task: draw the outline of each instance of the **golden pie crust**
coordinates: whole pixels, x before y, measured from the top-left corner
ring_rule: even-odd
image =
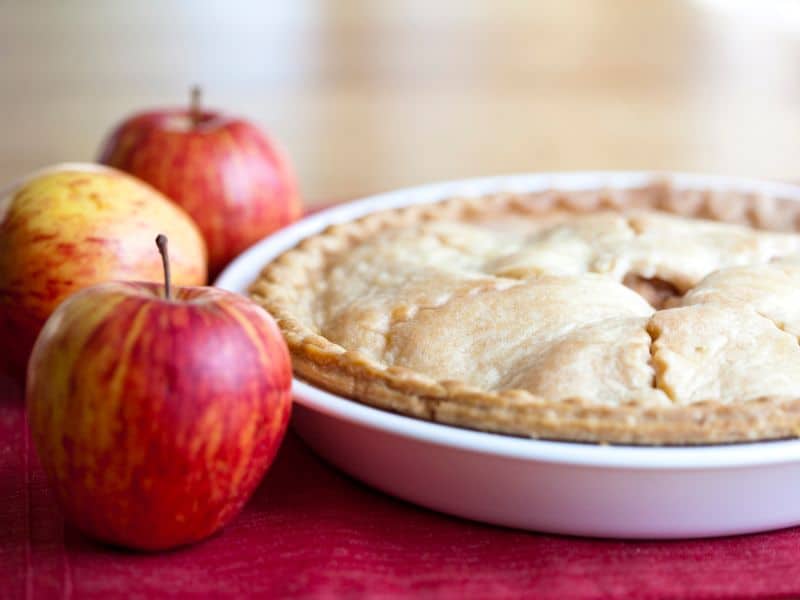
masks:
[[[744,192],[676,188],[666,181],[637,188],[504,194],[459,198],[375,213],[314,235],[266,265],[249,295],[275,317],[289,345],[296,374],[314,385],[369,405],[436,422],[499,433],[547,439],[624,444],[708,444],[797,437],[800,433],[800,239],[800,202]]]

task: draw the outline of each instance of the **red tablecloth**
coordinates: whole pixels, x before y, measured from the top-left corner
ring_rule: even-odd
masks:
[[[273,467],[242,514],[221,533],[207,541],[182,550],[152,555],[122,551],[94,543],[64,524],[36,460],[27,429],[20,389],[6,379],[0,379],[0,598],[96,597],[101,598],[124,596],[146,598],[197,596],[337,598],[344,597],[416,598],[421,597],[472,598],[507,597],[568,598],[755,598],[800,597],[800,528],[760,535],[680,542],[630,542],[579,539],[514,531],[463,521],[409,505],[361,485],[323,463],[295,436],[290,433]]]

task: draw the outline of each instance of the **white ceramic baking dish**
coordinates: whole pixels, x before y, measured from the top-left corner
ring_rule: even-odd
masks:
[[[467,430],[423,421],[367,407],[295,379],[294,383],[295,409],[293,423],[297,432],[319,455],[357,479],[393,495],[442,512],[494,524],[540,531],[590,536],[633,538],[677,538],[726,535],[766,530],[800,524],[800,440],[699,447],[665,447],[605,446],[526,439]],[[553,188],[569,190],[605,187],[633,187],[667,176],[678,186],[756,191],[800,200],[800,187],[788,184],[718,176],[630,172],[536,174],[498,177],[435,184],[378,195],[330,209],[307,218],[258,243],[235,260],[216,281],[218,286],[244,294],[264,264],[302,239],[334,223],[345,222],[376,210],[431,201],[454,195],[476,195],[499,191],[525,192]]]

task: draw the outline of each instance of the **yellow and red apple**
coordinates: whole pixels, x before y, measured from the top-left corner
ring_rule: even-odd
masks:
[[[150,550],[170,548],[203,539],[231,520],[246,502],[274,458],[287,426],[291,405],[291,368],[288,350],[275,323],[265,311],[245,297],[211,287],[180,287],[167,293],[164,286],[151,283],[113,282],[92,286],[73,295],[55,310],[37,340],[29,363],[26,395],[29,418],[37,453],[69,521],[93,537],[122,546]]]
[[[122,169],[151,184],[185,209],[199,225],[209,249],[209,269],[212,280],[230,260],[256,241],[297,219],[302,211],[298,190],[287,160],[271,139],[250,122],[215,111],[201,110],[195,95],[192,107],[148,111],[130,117],[119,124],[102,146],[99,162]]]
[[[114,279],[161,281],[161,263],[152,250],[152,238],[162,230],[172,239],[174,281],[182,285],[203,285],[207,276],[206,248],[200,232],[187,214],[150,186],[114,169],[86,164],[63,164],[32,174],[0,194],[0,370],[15,376],[22,376],[32,346],[44,322],[59,303],[70,294],[86,286]]]

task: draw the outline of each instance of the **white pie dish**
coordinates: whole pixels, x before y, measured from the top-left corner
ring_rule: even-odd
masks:
[[[296,379],[294,428],[317,453],[356,478],[396,496],[436,510],[489,523],[540,531],[591,536],[634,538],[677,538],[727,535],[765,530],[800,524],[800,440],[766,442],[720,446],[668,448],[593,445],[525,439],[455,428],[381,411],[335,395]],[[432,201],[454,195],[477,195],[498,191],[529,192],[548,188],[573,189],[640,186],[665,174],[601,172],[521,175],[452,182],[393,192],[342,205],[312,216],[260,242],[236,259],[217,280],[217,285],[243,294],[268,260],[333,223],[345,222],[376,210]],[[727,177],[669,174],[674,185],[756,191],[800,200],[800,186]]]

